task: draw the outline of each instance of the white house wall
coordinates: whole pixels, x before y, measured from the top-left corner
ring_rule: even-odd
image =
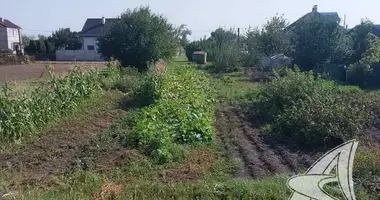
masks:
[[[8,49],[16,50],[13,46],[14,43],[20,43],[19,38],[20,40],[19,36],[18,29],[11,28],[7,28],[8,42]]]
[[[83,50],[86,51],[87,55],[95,55],[94,58],[92,58],[88,57],[89,60],[102,60],[100,54],[98,54],[97,38],[95,37],[83,37]],[[94,50],[88,50],[88,46],[94,46]]]

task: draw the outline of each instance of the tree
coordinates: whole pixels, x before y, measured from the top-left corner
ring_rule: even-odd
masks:
[[[46,53],[46,48],[45,44],[43,40],[37,40],[37,52],[38,54],[42,54]]]
[[[276,15],[266,22],[267,23],[263,25],[261,32],[259,43],[259,48],[260,52],[267,56],[272,56],[279,53],[285,53],[289,51],[290,45],[290,41],[287,35],[284,30],[287,26],[288,24],[284,18],[283,19],[283,15],[279,16],[280,15]]]
[[[257,28],[253,28],[255,29],[249,29],[244,43],[245,54],[244,57],[244,66],[249,67],[251,67],[256,66],[260,64],[260,58],[261,60],[263,54],[261,46],[262,42],[261,41],[261,34],[259,29]]]
[[[22,37],[22,41],[26,48],[28,46],[30,41],[33,40],[30,36],[24,35]]]
[[[54,44],[47,39],[43,41],[45,42],[44,43],[46,48],[46,53],[53,53],[55,51],[55,47]]]
[[[37,47],[36,40],[30,40],[29,43],[29,45],[24,48],[26,49],[24,49],[26,53],[30,54],[28,55],[36,54],[37,50]]]
[[[352,39],[353,43],[353,53],[350,59],[350,63],[355,63],[362,59],[363,55],[368,47],[367,36],[371,33],[374,28],[374,23],[367,19],[361,21],[360,25],[359,25],[355,27],[350,31],[350,35]]]
[[[362,58],[357,62],[350,65],[347,72],[347,79],[348,83],[356,85],[363,87],[372,86],[380,86],[380,80],[379,82],[380,77],[379,70],[375,71],[374,64],[379,64],[380,60],[380,39],[370,32],[366,37],[364,43],[363,41],[363,45],[366,48],[362,54]]]
[[[189,42],[187,38],[187,36],[192,34],[192,31],[187,28],[187,25],[183,24],[182,24],[177,28],[175,29],[175,33],[176,37],[179,41],[179,44],[183,47],[185,47],[188,42]]]
[[[339,20],[334,17],[328,17],[317,14],[312,14],[298,23],[291,32],[291,51],[290,56],[294,59],[294,63],[298,65],[303,70],[314,70],[318,65],[322,65],[331,63],[338,64],[350,56],[352,49],[347,38],[348,37],[345,33],[345,29],[339,25]]]
[[[116,22],[113,25],[104,37],[98,38],[98,50],[104,58],[108,59],[112,57],[120,60],[123,66],[133,66],[137,68],[141,71],[148,69],[148,64],[159,60],[172,57],[177,47],[175,35],[175,30],[171,24],[163,16],[152,13],[149,7],[142,7],[132,10],[128,10],[122,14],[120,19]]]
[[[60,28],[59,30],[54,32],[50,38],[49,36],[49,41],[50,41],[55,44],[55,49],[74,50],[76,50],[81,49],[82,45],[82,42],[77,32],[71,32],[70,28]]]

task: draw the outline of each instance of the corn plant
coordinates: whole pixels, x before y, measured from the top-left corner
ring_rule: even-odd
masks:
[[[81,72],[79,68],[75,68],[70,72],[68,76],[62,78],[54,75],[51,70],[53,69],[50,65],[47,69],[50,75],[50,80],[48,83],[48,89],[43,90],[39,88],[34,90],[30,95],[24,95],[18,98],[10,98],[9,92],[10,90],[6,83],[0,93],[0,130],[1,140],[6,141],[14,141],[26,136],[31,136],[48,123],[54,120],[72,113],[73,109],[77,108],[79,103],[85,99],[90,98],[101,90],[100,76],[97,70],[93,70],[85,73]]]

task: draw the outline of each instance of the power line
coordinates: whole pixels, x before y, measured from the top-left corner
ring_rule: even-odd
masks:
[[[43,30],[39,30],[25,29],[21,29],[24,31],[38,32],[55,32],[53,31]]]

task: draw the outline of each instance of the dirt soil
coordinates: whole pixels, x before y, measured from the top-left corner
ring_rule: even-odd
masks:
[[[240,165],[235,175],[240,178],[259,178],[270,175],[277,174],[287,174],[291,175],[300,173],[301,170],[308,169],[317,159],[320,154],[310,155],[293,150],[283,145],[279,144],[274,140],[268,139],[268,137],[263,134],[261,130],[254,127],[249,121],[247,116],[242,111],[235,107],[226,107],[217,113],[217,119],[215,123],[217,139],[224,147],[229,154],[231,159],[240,161]]]
[[[120,118],[126,111],[118,109],[111,109],[98,112],[92,114],[83,119],[74,121],[70,120],[62,123],[46,131],[40,138],[36,138],[28,141],[17,150],[7,154],[6,153],[0,154],[0,159],[2,162],[0,168],[6,171],[15,173],[20,177],[16,178],[12,177],[13,183],[10,183],[10,187],[14,186],[31,185],[54,185],[55,176],[59,175],[72,164],[75,155],[81,151],[81,146],[92,139],[97,134],[101,133],[109,127],[112,122]]]
[[[46,69],[46,65],[51,64],[54,66],[54,72],[59,74],[63,74],[67,72],[76,66],[80,66],[84,70],[88,70],[88,69],[104,67],[106,63],[102,62],[51,62],[53,63],[45,62],[38,62],[34,63],[19,65],[0,65],[0,83],[7,81],[16,81],[34,78],[38,78],[42,76],[46,76],[49,74],[45,73]]]

